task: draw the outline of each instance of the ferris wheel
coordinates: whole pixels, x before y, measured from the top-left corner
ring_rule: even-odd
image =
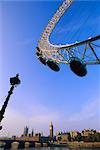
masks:
[[[49,40],[51,34],[57,23],[63,15],[68,8],[70,7],[74,0],[64,0],[64,1],[53,16],[44,30],[38,42],[38,46],[36,47],[37,51],[36,54],[39,60],[42,64],[46,65],[56,72],[60,70],[59,64],[61,63],[65,64],[69,64],[70,67],[73,72],[77,75],[82,77],[86,75],[87,74],[87,70],[86,66],[90,64],[91,65],[95,64],[100,64],[100,59],[96,52],[95,48],[98,47],[99,49],[99,45],[93,43],[95,41],[100,39],[100,35],[94,36],[96,37],[89,38],[83,41],[73,43],[69,44],[61,45],[62,44],[57,45],[53,45]],[[80,46],[82,46],[83,50],[81,53],[80,49]],[[92,52],[90,53],[89,54],[89,49]]]

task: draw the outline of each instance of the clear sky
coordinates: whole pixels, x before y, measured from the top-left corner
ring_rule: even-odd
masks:
[[[81,78],[75,75],[70,69],[68,65],[60,64],[61,68],[60,72],[54,72],[47,67],[42,65],[38,60],[35,55],[37,43],[44,28],[62,2],[63,1],[9,1],[5,0],[0,2],[0,28],[1,32],[0,37],[0,69],[1,73],[0,80],[0,108],[4,101],[10,86],[9,82],[9,78],[15,76],[17,72],[20,74],[21,84],[15,88],[14,92],[10,99],[5,115],[5,117],[2,122],[3,128],[0,132],[1,136],[21,135],[23,132],[23,130],[26,125],[30,127],[30,133],[33,127],[35,133],[38,132],[42,132],[46,135],[50,134],[49,133],[49,125],[52,120],[54,127],[54,132],[62,131],[77,130],[81,130],[85,128],[93,128],[99,130],[100,124],[100,70],[99,65],[87,66],[88,72],[87,76]],[[69,43],[82,40],[100,34],[100,1],[77,1],[73,3],[73,4],[64,15],[59,22],[53,32],[50,39],[52,43]]]

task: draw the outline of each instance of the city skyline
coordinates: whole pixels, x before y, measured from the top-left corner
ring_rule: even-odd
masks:
[[[48,135],[43,135],[45,134],[42,132],[37,131],[39,132],[35,132],[34,128],[30,129],[30,127],[29,126],[25,126],[23,130],[21,135],[19,137],[27,136],[31,136],[31,133],[33,137],[34,136],[38,134],[42,135],[40,136],[44,136],[48,137],[49,136],[51,138],[52,138],[60,134],[72,133],[77,132],[78,133],[82,133],[84,131],[89,132],[87,133],[91,134],[89,133],[93,131],[94,132],[100,133],[100,130],[93,129],[87,128],[89,129],[83,129],[79,131],[77,130],[66,130],[68,129],[64,130],[60,130],[56,132],[55,131],[54,125],[52,122],[52,129],[50,128],[51,124],[51,121],[48,129]],[[10,135],[13,136],[17,136],[15,135]]]
[[[60,64],[62,70],[58,73],[56,73],[41,64],[38,60],[35,54],[36,50],[37,42],[40,38],[41,33],[56,10],[61,5],[62,1],[48,2],[44,1],[16,2],[11,1],[9,2],[5,1],[0,3],[2,10],[1,14],[2,16],[2,20],[0,23],[2,26],[2,37],[0,37],[1,47],[1,55],[0,66],[2,74],[0,77],[0,82],[2,86],[0,89],[0,108],[4,101],[10,86],[9,82],[9,78],[13,76],[17,73],[19,73],[21,84],[15,89],[13,94],[10,100],[2,123],[3,127],[1,132],[1,136],[10,134],[11,135],[15,134],[20,135],[22,130],[25,125],[29,126],[37,132],[38,131],[48,134],[48,125],[51,119],[55,126],[56,126],[56,130],[66,130],[64,129],[73,130],[80,130],[86,128],[94,128],[99,130],[100,118],[100,92],[100,70],[98,65],[91,66],[87,66],[88,70],[87,76],[81,79],[71,72],[69,66]],[[99,2],[87,2],[80,2],[76,1],[73,4],[61,19],[51,36],[51,41],[55,43],[63,43],[67,41],[69,43],[77,40],[81,40],[89,38],[90,36],[94,36],[100,33],[99,22],[99,18],[100,8]],[[84,21],[87,23],[83,26]],[[87,16],[85,20],[83,16]],[[90,18],[87,20],[88,16]],[[92,14],[93,9],[94,13]]]
[[[9,138],[14,137],[20,137],[18,138],[23,137],[28,137],[35,136],[40,134],[40,136],[48,137],[52,138],[58,135],[62,135],[65,134],[63,135],[70,133],[70,134],[73,133],[81,133],[82,135],[83,132],[87,132],[86,135],[87,133],[91,135],[92,132],[96,133],[95,132],[100,134],[100,130],[93,129],[89,128],[84,128],[81,130],[66,130],[68,129],[64,130],[60,130],[55,132],[54,124],[52,122],[52,127],[53,127],[51,132],[50,125],[48,125],[48,134],[47,135],[42,132],[37,131],[37,132],[33,129],[35,128],[31,128],[31,130],[29,126],[24,126],[23,131],[21,131],[21,135],[16,136],[18,135],[9,135],[11,136],[8,135]]]
[[[57,132],[57,129],[55,133],[56,126],[54,129],[54,124],[50,122],[48,126],[48,134],[47,135],[42,132],[38,131],[37,132],[33,129],[35,128],[30,128],[29,126],[25,126],[23,127],[23,131],[21,131],[21,135],[16,136],[18,135],[9,135],[11,136],[8,135],[9,138],[16,137],[20,137],[18,138],[22,137],[26,137],[37,136],[38,135],[46,137],[50,137],[51,139],[58,135],[68,134],[71,133],[69,134],[73,133],[72,134],[76,133],[80,133],[83,134],[81,133],[86,132],[86,134],[90,134],[91,136],[92,132],[97,133],[99,133],[100,135],[100,130],[98,130],[91,128],[84,128],[80,130],[75,129],[77,130],[66,130],[68,129],[65,130],[61,129],[63,130],[58,130]]]

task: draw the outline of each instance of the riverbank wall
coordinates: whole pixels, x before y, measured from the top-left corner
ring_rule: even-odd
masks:
[[[100,148],[100,142],[82,142],[84,141],[78,142],[72,142],[58,143],[54,142],[56,143],[47,143],[33,142],[29,143],[27,140],[27,142],[23,141],[24,142],[20,141],[22,142],[14,141],[16,142],[10,142],[12,141],[9,142],[5,141],[7,142],[2,142],[1,140],[0,145],[1,148],[6,148],[4,149],[9,148],[15,149],[16,147],[16,149],[20,148],[24,148],[37,147],[37,148],[42,147],[61,147],[76,148],[74,149],[79,148],[93,148],[91,149],[96,148]]]
[[[68,142],[67,145],[69,148],[100,148],[100,142],[86,142],[80,141],[82,142]]]

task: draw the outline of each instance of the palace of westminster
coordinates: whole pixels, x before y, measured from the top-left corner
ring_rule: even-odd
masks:
[[[93,129],[86,129],[82,130],[82,132],[77,131],[63,132],[59,132],[58,135],[57,133],[55,137],[54,132],[54,130],[52,122],[50,122],[49,131],[49,135],[47,136],[43,136],[43,134],[39,133],[34,134],[33,128],[31,133],[28,133],[29,129],[27,126],[24,129],[24,130],[23,134],[19,137],[14,136],[11,138],[15,138],[17,140],[23,140],[39,142],[50,142],[48,141],[54,142],[65,143],[69,141],[83,141],[87,140],[86,141],[90,140],[91,142],[91,140],[94,141],[100,141],[100,131],[97,131]]]

